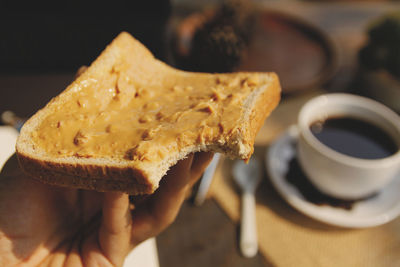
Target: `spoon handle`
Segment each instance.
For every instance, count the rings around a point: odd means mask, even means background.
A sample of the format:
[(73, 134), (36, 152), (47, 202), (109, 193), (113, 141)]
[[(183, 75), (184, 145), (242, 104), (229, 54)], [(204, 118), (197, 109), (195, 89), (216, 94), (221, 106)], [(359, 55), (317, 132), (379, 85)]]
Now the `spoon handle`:
[(255, 198), (253, 193), (249, 192), (244, 192), (242, 195), (242, 211), (240, 237), (240, 247), (242, 254), (246, 257), (252, 257), (256, 255), (258, 250), (258, 245), (256, 224), (255, 209)]

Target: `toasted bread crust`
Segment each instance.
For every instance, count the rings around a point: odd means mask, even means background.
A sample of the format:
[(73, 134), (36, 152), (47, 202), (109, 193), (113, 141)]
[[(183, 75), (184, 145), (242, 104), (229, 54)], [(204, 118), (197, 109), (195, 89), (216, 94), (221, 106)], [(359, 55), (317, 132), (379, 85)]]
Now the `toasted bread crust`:
[(45, 161), (28, 156), (18, 152), (18, 159), (21, 166), (23, 166), (23, 171), (34, 178), (46, 183), (54, 185), (71, 187), (99, 191), (120, 191), (132, 195), (151, 194), (156, 189), (154, 185), (147, 180), (145, 175), (139, 170), (131, 168), (119, 168), (115, 166), (101, 165), (88, 165), (61, 163)]
[(278, 92), (280, 92), (280, 85), (278, 77), (275, 73), (271, 73), (272, 77), (271, 82), (268, 86), (269, 88), (263, 91), (257, 99), (256, 103), (251, 107), (251, 112), (249, 118), (250, 125), (249, 126), (249, 131), (248, 136), (244, 139), (249, 140), (252, 149), (251, 154), (254, 150), (254, 144), (255, 138), (258, 132), (263, 125), (265, 120), (270, 114), (273, 110), (278, 104), (280, 100), (280, 94), (278, 93), (276, 92), (278, 87)]
[[(253, 151), (253, 147), (255, 136), (269, 114), (278, 104), (280, 97), (280, 87), (278, 77), (273, 73), (260, 73), (266, 80), (249, 100), (246, 107), (246, 114), (235, 132), (227, 142), (207, 143), (184, 148), (180, 151), (172, 151), (170, 157), (164, 161), (133, 164), (128, 162), (109, 161), (103, 158), (88, 159), (84, 158), (53, 158), (37, 150), (31, 140), (30, 134), (48, 114), (55, 105), (60, 105), (69, 100), (63, 96), (57, 96), (25, 124), (18, 139), (16, 149), (21, 167), (26, 173), (46, 183), (57, 185), (102, 191), (122, 191), (133, 195), (142, 194), (151, 194), (156, 190), (159, 181), (169, 168), (179, 160), (185, 158), (188, 154), (199, 151), (207, 151), (222, 152), (233, 158), (249, 159)], [(131, 53), (138, 53), (141, 60), (146, 61), (155, 61), (160, 65), (166, 65), (154, 59), (153, 55), (136, 40), (127, 33), (121, 33), (83, 74), (65, 90), (65, 94), (69, 94), (77, 84), (113, 63), (122, 51), (127, 50)], [(168, 70), (186, 74), (186, 72), (179, 71), (166, 66), (162, 66)]]

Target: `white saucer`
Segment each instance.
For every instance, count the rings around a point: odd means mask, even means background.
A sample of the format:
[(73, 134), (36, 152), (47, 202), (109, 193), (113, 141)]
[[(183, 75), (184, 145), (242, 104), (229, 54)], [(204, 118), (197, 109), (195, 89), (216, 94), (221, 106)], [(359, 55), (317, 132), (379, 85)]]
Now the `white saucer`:
[(307, 201), (297, 189), (296, 187), (286, 181), (285, 176), (288, 170), (290, 160), (295, 156), (296, 150), (295, 146), (298, 134), (296, 126), (291, 126), (288, 131), (272, 144), (267, 152), (266, 159), (266, 168), (272, 183), (275, 188), (284, 199), (292, 206), (299, 211), (308, 216), (325, 223), (337, 226), (353, 228), (362, 228), (375, 226), (387, 223), (400, 215), (400, 172), (397, 178), (376, 196), (366, 200), (356, 202), (351, 210), (347, 210), (326, 205), (317, 205)]

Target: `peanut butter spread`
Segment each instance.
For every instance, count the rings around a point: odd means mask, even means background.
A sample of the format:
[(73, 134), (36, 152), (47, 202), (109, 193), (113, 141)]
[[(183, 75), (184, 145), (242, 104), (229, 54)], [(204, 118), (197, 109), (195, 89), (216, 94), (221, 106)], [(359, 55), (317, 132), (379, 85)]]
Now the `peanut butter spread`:
[(68, 96), (62, 105), (57, 105), (32, 134), (32, 138), (36, 147), (43, 149), (49, 154), (55, 157), (75, 156), (80, 157), (110, 157), (118, 159), (147, 161), (161, 159), (174, 149), (185, 146), (209, 143), (220, 139), (222, 134), (227, 138), (236, 128), (243, 112), (241, 107), (244, 100), (259, 83), (259, 74), (228, 75), (192, 74), (162, 71), (157, 66), (145, 71), (148, 75), (142, 75), (141, 70), (116, 64), (103, 75), (78, 81), (68, 92)]

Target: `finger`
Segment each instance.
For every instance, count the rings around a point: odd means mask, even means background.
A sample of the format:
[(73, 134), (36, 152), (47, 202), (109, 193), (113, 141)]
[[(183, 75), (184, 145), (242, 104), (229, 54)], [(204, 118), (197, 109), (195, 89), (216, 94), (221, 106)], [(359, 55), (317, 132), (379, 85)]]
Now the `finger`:
[(170, 169), (165, 177), (164, 176), (160, 183), (160, 189), (162, 186), (162, 191), (174, 190), (175, 191), (179, 190), (186, 186), (191, 177), (190, 176), (190, 171), (194, 158), (194, 154), (189, 154), (185, 159), (181, 160), (174, 166)]
[(188, 182), (190, 178), (190, 171), (193, 159), (193, 155), (190, 155), (189, 157), (175, 165), (162, 180), (158, 189), (145, 204), (138, 207), (132, 213), (132, 231), (133, 236), (132, 238), (135, 245), (147, 239), (148, 238), (156, 235), (172, 223), (176, 217), (185, 198), (188, 187)]
[(191, 154), (187, 158), (179, 162), (172, 168), (162, 180), (159, 188), (156, 192), (153, 199), (154, 205), (153, 203), (152, 210), (157, 214), (163, 213), (168, 216), (168, 212), (164, 211), (172, 210), (171, 214), (174, 218), (179, 209), (180, 205), (183, 201), (186, 195), (186, 191), (189, 183), (191, 179), (191, 172), (190, 172), (194, 156), (195, 155)]
[(194, 184), (199, 178), (211, 161), (213, 157), (214, 153), (210, 152), (199, 152), (194, 155), (194, 157), (191, 168), (191, 180), (192, 178), (191, 184)]
[(129, 197), (126, 193), (112, 192), (106, 192), (104, 196), (102, 212), (102, 220), (99, 232), (99, 244), (102, 251), (107, 258), (116, 266), (121, 266), (125, 257), (128, 254), (130, 247), (132, 224), (129, 206)]
[(80, 189), (78, 195), (79, 193), (79, 199), (75, 200), (80, 202), (81, 209), (81, 213), (80, 215), (84, 223), (88, 223), (98, 212), (102, 210), (103, 206), (104, 193), (103, 192), (99, 192), (92, 190), (86, 190)]
[(15, 153), (4, 163), (3, 168), (1, 168), (0, 177), (1, 180), (4, 176), (10, 176), (14, 175), (15, 176), (23, 174), (18, 162), (18, 159)]

